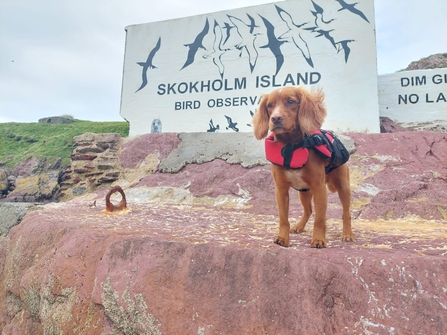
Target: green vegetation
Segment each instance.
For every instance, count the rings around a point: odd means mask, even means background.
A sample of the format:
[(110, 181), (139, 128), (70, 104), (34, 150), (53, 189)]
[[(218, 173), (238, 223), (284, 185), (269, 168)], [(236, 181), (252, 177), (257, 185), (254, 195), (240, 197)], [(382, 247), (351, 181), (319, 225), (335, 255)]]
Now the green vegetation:
[(71, 123), (64, 124), (32, 123), (0, 123), (0, 162), (3, 162), (5, 166), (12, 168), (19, 162), (33, 156), (40, 158), (46, 157), (51, 158), (62, 157), (62, 164), (67, 166), (70, 161), (70, 156), (74, 147), (74, 137), (88, 132), (97, 133), (118, 133), (124, 137), (128, 136), (129, 130), (129, 126), (127, 122), (96, 122), (76, 120)]

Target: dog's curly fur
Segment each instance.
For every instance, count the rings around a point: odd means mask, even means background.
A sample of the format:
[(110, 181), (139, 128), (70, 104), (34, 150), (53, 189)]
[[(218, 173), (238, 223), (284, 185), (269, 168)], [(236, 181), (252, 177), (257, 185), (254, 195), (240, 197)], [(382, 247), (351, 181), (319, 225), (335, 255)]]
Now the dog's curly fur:
[[(272, 173), (276, 186), (275, 192), (279, 215), (279, 233), (274, 242), (285, 247), (289, 247), (289, 232), (301, 233), (304, 229), (312, 212), (312, 199), (314, 199), (315, 213), (314, 231), (311, 243), (312, 247), (321, 248), (327, 246), (326, 234), (327, 186), (331, 192), (338, 192), (343, 208), (343, 224), (342, 241), (354, 241), (355, 237), (351, 228), (351, 217), (350, 212), (351, 194), (348, 165), (344, 164), (325, 175), (325, 167), (329, 162), (310, 148), (308, 161), (303, 168), (295, 170), (272, 164)], [(314, 90), (310, 91), (302, 87), (283, 87), (263, 96), (260, 102), (259, 107), (253, 118), (254, 134), (258, 140), (265, 138), (270, 130), (274, 135), (275, 141), (282, 144), (297, 143), (304, 139), (304, 135), (311, 135), (312, 131), (320, 129), (326, 116), (326, 109), (324, 105), (324, 93), (320, 90)], [(289, 206), (289, 191), (291, 187), (297, 190), (310, 189), (306, 192), (299, 192), (300, 200), (303, 207), (303, 214), (298, 223), (291, 228), (288, 220)]]

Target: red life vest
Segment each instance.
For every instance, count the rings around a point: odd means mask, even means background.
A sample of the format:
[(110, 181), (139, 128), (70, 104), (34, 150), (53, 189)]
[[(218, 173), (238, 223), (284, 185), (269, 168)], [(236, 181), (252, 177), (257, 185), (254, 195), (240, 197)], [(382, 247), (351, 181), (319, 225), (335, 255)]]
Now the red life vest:
[(328, 173), (337, 167), (345, 163), (349, 158), (349, 153), (341, 142), (331, 132), (322, 130), (314, 130), (311, 136), (306, 136), (304, 140), (296, 144), (290, 144), (284, 145), (274, 141), (274, 135), (273, 133), (268, 136), (265, 141), (265, 146), (266, 158), (274, 164), (292, 169), (300, 169), (306, 164), (309, 157), (309, 148), (313, 148), (324, 158), (331, 161), (326, 168), (326, 173)]

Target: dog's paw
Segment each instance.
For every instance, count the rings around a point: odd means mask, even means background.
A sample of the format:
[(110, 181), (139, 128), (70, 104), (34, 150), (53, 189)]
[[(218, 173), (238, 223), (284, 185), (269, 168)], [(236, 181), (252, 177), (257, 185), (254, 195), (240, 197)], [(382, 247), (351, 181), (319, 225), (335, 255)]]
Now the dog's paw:
[(326, 240), (316, 239), (312, 239), (311, 243), (311, 247), (314, 248), (323, 248), (327, 247), (327, 242)]
[(355, 236), (352, 232), (348, 234), (343, 233), (342, 236), (342, 241), (345, 242), (355, 242)]
[(277, 244), (284, 247), (289, 247), (289, 239), (286, 239), (280, 236), (277, 236), (274, 240), (273, 242), (276, 244)]
[(290, 233), (300, 234), (301, 233), (304, 231), (304, 227), (297, 224), (298, 225), (293, 226), (290, 230)]

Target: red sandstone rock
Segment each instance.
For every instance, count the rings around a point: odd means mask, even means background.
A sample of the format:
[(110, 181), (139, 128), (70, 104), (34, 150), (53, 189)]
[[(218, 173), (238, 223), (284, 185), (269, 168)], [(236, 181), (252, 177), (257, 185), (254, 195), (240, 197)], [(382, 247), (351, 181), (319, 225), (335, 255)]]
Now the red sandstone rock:
[[(426, 219), (447, 219), (447, 135), (442, 133), (422, 132), (406, 132), (390, 134), (350, 134), (357, 144), (357, 150), (348, 163), (351, 169), (351, 181), (353, 192), (355, 216), (359, 218), (376, 219), (403, 218), (407, 216), (416, 215)], [(137, 186), (147, 186), (151, 187), (166, 186), (185, 188), (197, 197), (205, 196), (216, 197), (221, 194), (231, 194), (242, 197), (246, 194), (251, 198), (250, 203), (253, 213), (276, 214), (274, 187), (269, 165), (259, 166), (249, 169), (236, 165), (231, 165), (217, 159), (209, 163), (188, 165), (176, 174), (163, 173), (159, 172), (145, 176)], [(330, 205), (328, 216), (339, 218), (341, 214), (338, 197), (330, 193), (329, 198)], [(301, 212), (297, 192), (291, 191), (291, 213), (299, 216)]]
[(66, 334), (81, 330), (88, 334), (241, 334), (350, 334), (355, 333), (394, 334), (445, 334), (447, 330), (446, 310), (447, 264), (446, 253), (447, 231), (444, 225), (433, 226), (441, 235), (437, 238), (428, 232), (409, 238), (400, 232), (371, 230), (372, 224), (358, 223), (354, 228), (359, 238), (355, 243), (337, 242), (342, 223), (330, 224), (328, 234), (332, 242), (330, 249), (318, 250), (309, 248), (310, 230), (292, 237), (292, 247), (288, 249), (274, 245), (271, 241), (276, 225), (274, 216), (253, 215), (242, 211), (202, 205), (182, 206), (135, 204), (124, 214), (104, 214), (104, 204), (89, 208), (85, 202), (72, 202), (62, 206), (55, 204), (29, 214), (22, 223), (14, 228), (0, 246), (0, 263), (3, 270), (0, 285), (0, 322), (4, 334), (42, 334), (50, 328)]
[[(362, 175), (361, 179), (365, 177), (354, 191), (354, 196), (360, 198), (366, 197), (370, 200), (359, 215), (360, 218), (370, 219), (383, 218), (403, 218), (407, 216), (416, 215), (426, 219), (447, 219), (447, 135), (442, 133), (422, 132), (406, 132), (390, 134), (351, 134), (357, 145), (357, 151), (350, 163), (351, 168)], [(367, 189), (371, 184), (375, 189)]]
[(46, 171), (51, 170), (59, 170), (61, 167), (61, 158), (54, 159), (44, 158), (31, 157), (23, 161), (22, 161), (15, 166), (10, 175), (17, 177), (29, 177), (36, 174)]
[(104, 173), (100, 171), (97, 172), (90, 172), (85, 174), (84, 176), (89, 177), (102, 175)]
[(89, 171), (90, 171), (89, 169), (81, 168), (76, 168), (72, 170), (75, 171), (73, 172), (80, 174), (84, 174)]
[(401, 126), (387, 117), (380, 117), (380, 132), (383, 133), (392, 133), (397, 132), (408, 131), (410, 130), (406, 128)]
[(96, 153), (100, 153), (104, 152), (107, 148), (100, 147), (96, 146), (85, 146), (76, 149), (76, 153), (81, 154)]
[[(51, 204), (29, 214), (0, 244), (0, 326), (5, 334), (83, 333), (88, 334), (285, 334), (447, 334), (447, 328), (447, 193), (447, 135), (428, 132), (407, 132), (384, 134), (350, 134), (358, 148), (350, 161), (353, 196), (353, 229), (357, 237), (356, 243), (341, 243), (341, 209), (336, 195), (329, 195), (328, 222), (329, 249), (316, 250), (309, 247), (313, 227), (310, 222), (302, 235), (291, 235), (291, 247), (286, 249), (271, 243), (277, 231), (277, 218), (273, 184), (269, 164), (247, 168), (218, 159), (202, 164), (188, 164), (176, 174), (153, 173), (125, 189), (129, 210), (118, 214), (104, 214), (104, 189), (83, 199), (62, 204)], [(120, 154), (121, 165), (131, 169), (140, 165), (148, 155), (155, 154), (162, 160), (175, 148), (178, 138), (167, 134), (163, 137), (153, 134), (126, 143), (127, 149)], [(296, 220), (301, 211), (296, 192), (291, 192), (291, 220)], [(133, 158), (130, 148), (139, 153)]]
[(177, 134), (173, 133), (163, 133), (159, 134), (150, 134), (142, 135), (134, 139), (129, 140), (122, 144), (120, 159), (121, 163), (124, 168), (135, 168), (151, 153), (157, 154), (160, 160), (166, 158), (173, 149), (177, 148), (180, 142)]
[(80, 160), (85, 161), (89, 161), (93, 160), (98, 157), (96, 155), (80, 154), (73, 154), (70, 156), (71, 160), (76, 161)]
[(102, 177), (98, 178), (97, 182), (98, 184), (109, 183), (117, 180), (119, 178), (110, 176), (109, 177), (105, 176)]

